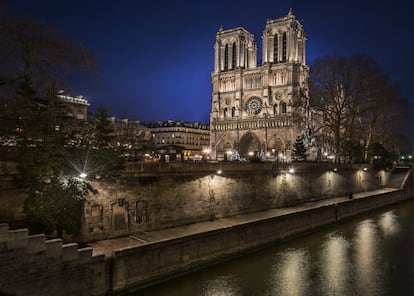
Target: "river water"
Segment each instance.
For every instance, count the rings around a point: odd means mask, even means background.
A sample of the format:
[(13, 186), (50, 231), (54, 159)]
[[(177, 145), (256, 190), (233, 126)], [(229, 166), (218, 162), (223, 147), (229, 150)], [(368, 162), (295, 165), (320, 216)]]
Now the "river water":
[(153, 296), (161, 295), (176, 296), (220, 296), (253, 295), (261, 296), (332, 295), (344, 296), (349, 295), (377, 296), (382, 295), (414, 295), (414, 201), (409, 201), (382, 212), (378, 212), (353, 221), (332, 227), (285, 243), (281, 243), (242, 257), (142, 290), (134, 292), (128, 295)]

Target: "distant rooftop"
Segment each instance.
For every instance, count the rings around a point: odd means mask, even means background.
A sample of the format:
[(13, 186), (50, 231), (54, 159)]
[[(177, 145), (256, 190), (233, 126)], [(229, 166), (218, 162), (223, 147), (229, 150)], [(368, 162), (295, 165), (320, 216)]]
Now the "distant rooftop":
[(143, 125), (149, 128), (168, 127), (185, 127), (190, 128), (207, 130), (209, 129), (209, 125), (208, 124), (204, 124), (197, 122), (176, 121), (170, 120), (166, 120), (168, 121), (160, 121), (146, 122), (142, 122)]

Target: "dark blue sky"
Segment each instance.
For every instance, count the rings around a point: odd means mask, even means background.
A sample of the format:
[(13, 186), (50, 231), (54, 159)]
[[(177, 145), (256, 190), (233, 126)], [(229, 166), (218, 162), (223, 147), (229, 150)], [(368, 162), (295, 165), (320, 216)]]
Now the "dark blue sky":
[(156, 0), (146, 1), (110, 1), (100, 0), (44, 1), (15, 0), (3, 2), (10, 15), (27, 16), (54, 24), (58, 30), (65, 33), (82, 42), (98, 59), (100, 76), (99, 80), (87, 79), (74, 83), (75, 91), (90, 101), (92, 111), (98, 107), (106, 107), (111, 115), (144, 121), (149, 120), (182, 120), (208, 123), (211, 100), (211, 74), (214, 64), (214, 49), (215, 35), (221, 25), (225, 29), (241, 26), (254, 34), (259, 47), (257, 58), (261, 59), (261, 36), (267, 20), (286, 15), (290, 8), (304, 26), (307, 36), (307, 60), (310, 67), (315, 59), (326, 55), (349, 55), (363, 53), (373, 57), (391, 78), (392, 82), (399, 83), (403, 92), (414, 103), (414, 97), (410, 89), (414, 84), (413, 76), (414, 62), (412, 56), (414, 45), (409, 0), (395, 0), (390, 4), (385, 4), (380, 1), (349, 0), (345, 1), (292, 1), (241, 0), (181, 1)]

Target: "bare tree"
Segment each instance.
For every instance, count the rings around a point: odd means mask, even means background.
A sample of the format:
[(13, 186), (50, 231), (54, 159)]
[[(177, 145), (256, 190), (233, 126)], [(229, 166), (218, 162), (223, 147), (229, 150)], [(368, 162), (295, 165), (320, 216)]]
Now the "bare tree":
[(313, 113), (313, 128), (327, 136), (334, 153), (347, 155), (350, 162), (354, 156), (367, 161), (369, 147), (375, 143), (386, 143), (390, 145), (394, 143), (392, 140), (397, 127), (408, 117), (407, 99), (401, 96), (398, 87), (391, 85), (387, 76), (373, 59), (364, 55), (356, 55), (349, 58), (345, 57), (325, 57), (317, 60), (311, 69), (310, 90)]

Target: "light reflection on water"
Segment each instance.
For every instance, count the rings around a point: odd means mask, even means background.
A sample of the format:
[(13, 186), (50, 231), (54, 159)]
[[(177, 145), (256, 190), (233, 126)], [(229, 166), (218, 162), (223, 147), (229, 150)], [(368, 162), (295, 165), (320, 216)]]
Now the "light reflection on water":
[(274, 265), (268, 281), (269, 289), (266, 295), (288, 296), (307, 295), (307, 291), (309, 291), (310, 277), (310, 257), (308, 252), (304, 249), (288, 249), (284, 251), (277, 253)]
[(241, 295), (239, 286), (240, 284), (236, 281), (238, 280), (236, 277), (232, 276), (220, 276), (212, 280), (208, 280), (205, 285), (202, 295), (207, 296), (234, 296)]
[(319, 268), (320, 266), (319, 284), (322, 295), (346, 295), (347, 287), (349, 286), (351, 266), (349, 260), (349, 243), (340, 233), (331, 233), (326, 236), (321, 248), (319, 255)]
[(381, 260), (377, 250), (379, 242), (377, 227), (375, 221), (368, 219), (358, 224), (355, 229), (353, 242), (354, 248), (354, 254), (352, 261), (356, 267), (354, 268), (355, 274), (355, 289), (358, 293), (362, 293), (367, 296), (372, 295), (380, 295), (381, 287), (381, 281), (379, 280), (381, 276), (379, 268)]
[(148, 289), (135, 292), (130, 295), (209, 296), (299, 296), (328, 295), (349, 296), (414, 295), (414, 258), (409, 250), (401, 250), (401, 246), (414, 247), (414, 201), (406, 206), (402, 205), (395, 210), (391, 210), (362, 219), (347, 223), (248, 255), (168, 282)]

